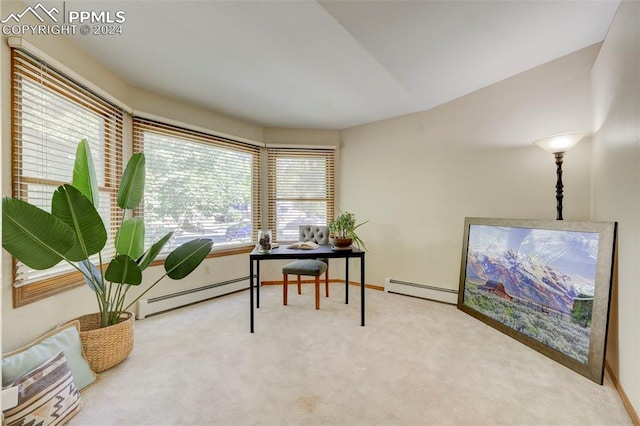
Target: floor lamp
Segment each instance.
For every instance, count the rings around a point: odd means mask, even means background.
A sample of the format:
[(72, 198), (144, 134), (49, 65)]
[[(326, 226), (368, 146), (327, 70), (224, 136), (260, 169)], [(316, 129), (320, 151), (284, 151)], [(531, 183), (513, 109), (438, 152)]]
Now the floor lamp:
[(571, 132), (552, 136), (535, 141), (534, 144), (540, 147), (546, 151), (554, 154), (557, 168), (556, 198), (557, 202), (557, 220), (563, 220), (562, 209), (563, 211), (563, 194), (562, 171), (562, 166), (565, 152), (566, 152), (574, 146), (587, 135), (587, 133), (581, 132)]

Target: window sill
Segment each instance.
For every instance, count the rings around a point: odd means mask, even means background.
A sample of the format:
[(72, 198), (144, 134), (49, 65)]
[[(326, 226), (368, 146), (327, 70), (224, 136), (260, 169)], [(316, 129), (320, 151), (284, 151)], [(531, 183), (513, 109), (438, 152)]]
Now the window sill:
[[(86, 284), (78, 272), (73, 272), (56, 277), (15, 288), (13, 288), (13, 307), (17, 308), (55, 295)], [(207, 259), (249, 253), (253, 250), (255, 245), (252, 244), (214, 250), (207, 256)], [(163, 265), (164, 259), (153, 261), (151, 266)]]

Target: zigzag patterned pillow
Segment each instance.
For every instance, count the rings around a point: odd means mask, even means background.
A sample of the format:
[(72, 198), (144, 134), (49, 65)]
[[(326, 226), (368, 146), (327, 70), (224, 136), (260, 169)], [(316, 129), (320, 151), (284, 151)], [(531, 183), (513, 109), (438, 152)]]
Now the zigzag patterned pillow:
[(3, 426), (26, 425), (63, 425), (80, 410), (80, 395), (74, 384), (72, 375), (68, 365), (63, 351), (59, 351), (54, 357), (15, 381), (9, 386), (18, 386), (18, 405), (4, 412)]

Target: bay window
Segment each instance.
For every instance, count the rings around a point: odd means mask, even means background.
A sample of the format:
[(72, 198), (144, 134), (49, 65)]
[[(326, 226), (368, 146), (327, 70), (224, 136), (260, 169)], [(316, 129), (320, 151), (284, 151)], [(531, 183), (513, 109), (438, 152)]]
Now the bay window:
[[(122, 171), (123, 111), (60, 72), (17, 49), (12, 50), (12, 195), (49, 212), (53, 192), (59, 185), (71, 182), (76, 148), (81, 139), (88, 140), (93, 157), (100, 192), (99, 211), (106, 226), (112, 244), (118, 212), (116, 201), (118, 179)], [(19, 306), (48, 296), (68, 288), (84, 284), (82, 277), (69, 265), (63, 262), (45, 271), (34, 270), (14, 260), (14, 305)], [(103, 253), (109, 255), (113, 253), (113, 246), (107, 246)]]
[(269, 228), (275, 231), (275, 241), (297, 241), (299, 237), (299, 225), (328, 225), (333, 218), (334, 205), (335, 154), (333, 149), (291, 148), (281, 148), (269, 147), (268, 152), (268, 206)]
[(259, 225), (260, 211), (259, 207), (260, 147), (200, 132), (141, 118), (134, 118), (134, 152), (145, 152), (147, 173), (143, 211), (139, 212), (145, 219), (147, 245), (171, 231), (175, 234), (165, 247), (166, 251), (194, 238), (211, 238), (214, 242), (214, 250), (251, 245), (255, 239)]

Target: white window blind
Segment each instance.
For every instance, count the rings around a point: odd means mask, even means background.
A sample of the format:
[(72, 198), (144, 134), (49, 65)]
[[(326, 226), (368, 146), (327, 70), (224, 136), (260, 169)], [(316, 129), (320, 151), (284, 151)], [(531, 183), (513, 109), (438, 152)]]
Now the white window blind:
[(328, 225), (333, 218), (335, 191), (335, 153), (333, 149), (304, 149), (282, 148), (268, 148), (268, 195), (269, 228), (275, 231), (276, 241), (297, 241), (299, 237), (299, 225)]
[(145, 152), (147, 174), (144, 203), (141, 213), (145, 220), (147, 245), (155, 241), (172, 230), (175, 234), (165, 248), (167, 252), (173, 248), (194, 238), (211, 238), (214, 242), (214, 248), (250, 245), (255, 239), (260, 219), (260, 156), (259, 147), (208, 134), (136, 117), (133, 124), (134, 132), (134, 152)]
[[(113, 241), (118, 211), (116, 202), (117, 186), (122, 170), (123, 111), (117, 108), (45, 64), (14, 48), (12, 52), (12, 172), (13, 196), (49, 211), (53, 192), (59, 185), (71, 182), (77, 144), (84, 138), (89, 142), (98, 180), (100, 194), (99, 211), (107, 228), (109, 241), (103, 253), (103, 259), (110, 259), (113, 253)], [(42, 271), (33, 270), (16, 261), (14, 273), (14, 286), (19, 287), (35, 283), (68, 286), (71, 282), (81, 284), (83, 279), (71, 266), (63, 262), (50, 269)]]

